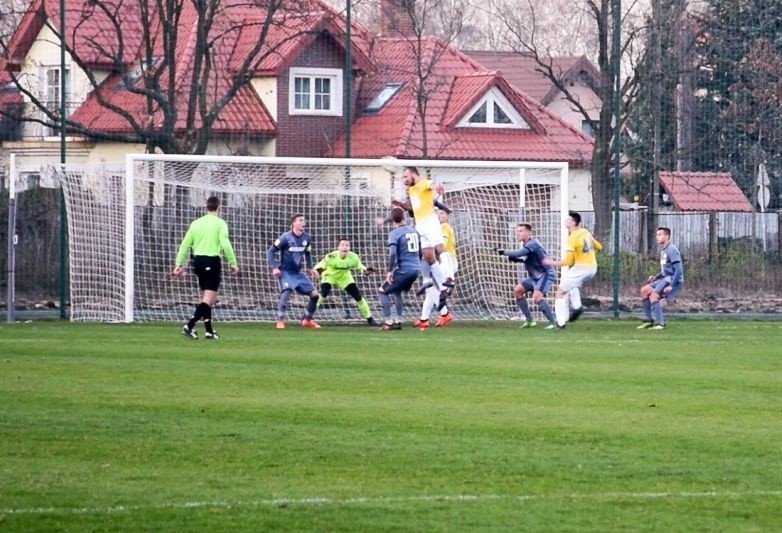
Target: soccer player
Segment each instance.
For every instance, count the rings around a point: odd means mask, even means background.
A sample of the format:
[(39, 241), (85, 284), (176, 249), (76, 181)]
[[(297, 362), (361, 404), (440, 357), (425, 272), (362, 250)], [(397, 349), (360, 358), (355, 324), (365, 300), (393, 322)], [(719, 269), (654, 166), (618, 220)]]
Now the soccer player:
[(532, 236), (532, 226), (528, 223), (519, 223), (516, 229), (517, 238), (522, 245), (520, 249), (511, 251), (501, 249), (497, 250), (499, 255), (508, 257), (509, 261), (522, 263), (526, 266), (527, 277), (521, 278), (521, 269), (519, 269), (519, 282), (514, 288), (514, 297), (521, 314), (525, 320), (521, 327), (526, 328), (536, 327), (537, 323), (533, 320), (526, 297), (527, 293), (531, 292), (535, 303), (550, 323), (545, 329), (555, 329), (557, 325), (555, 317), (548, 303), (545, 299), (545, 295), (551, 288), (555, 280), (555, 271), (553, 266), (543, 264), (543, 260), (548, 257), (548, 253), (538, 239)]
[(272, 269), (272, 274), (279, 279), (280, 291), (277, 320), (275, 325), (276, 329), (285, 329), (284, 319), (288, 301), (293, 291), (309, 297), (305, 314), (301, 322), (302, 327), (319, 329), (321, 327), (312, 317), (316, 309), (319, 295), (312, 282), (302, 271), (302, 260), (310, 271), (311, 276), (317, 280), (319, 273), (313, 267), (311, 252), (311, 237), (305, 230), (307, 223), (304, 214), (296, 213), (290, 219), (291, 230), (279, 236), (267, 251), (267, 260)]
[[(384, 323), (381, 329), (386, 331), (402, 329), (401, 322), (404, 302), (402, 293), (410, 290), (413, 284), (418, 277), (421, 258), (421, 251), (418, 233), (411, 227), (404, 224), (405, 210), (400, 207), (394, 207), (391, 211), (391, 218), (394, 228), (390, 233), (387, 241), (388, 249), (387, 272), (384, 282), (379, 289), (379, 297), (384, 319)], [(395, 307), (392, 312), (392, 299)]]
[[(567, 271), (563, 272), (555, 297), (555, 309), (557, 324), (557, 329), (564, 329), (567, 322), (577, 320), (583, 312), (580, 294), (581, 285), (596, 276), (597, 266), (595, 251), (603, 249), (601, 243), (592, 236), (590, 232), (581, 226), (581, 217), (579, 213), (571, 211), (566, 219), (565, 224), (570, 234), (566, 242), (565, 256), (562, 260), (544, 259), (542, 264), (553, 266), (568, 266)], [(569, 316), (566, 297), (568, 295), (573, 309)]]
[[(429, 265), (431, 276), (440, 290), (444, 289), (446, 278), (436, 256), (444, 251), (440, 223), (434, 209), (435, 194), (443, 194), (444, 190), (442, 185), (427, 178), (421, 178), (416, 167), (405, 167), (404, 172), (404, 181), (409, 197), (409, 202), (393, 201), (394, 205), (413, 210), (415, 229), (419, 234), (423, 260)], [(428, 279), (425, 278), (423, 288), (417, 292), (422, 293), (428, 285)]]
[(671, 230), (667, 227), (660, 226), (656, 230), (655, 238), (661, 249), (659, 262), (661, 268), (659, 273), (649, 277), (646, 284), (641, 287), (640, 294), (642, 301), (643, 318), (644, 322), (636, 328), (643, 329), (650, 328), (654, 330), (664, 330), (665, 324), (661, 303), (661, 299), (672, 300), (677, 296), (684, 284), (683, 259), (676, 245), (671, 242)]
[(363, 272), (374, 272), (373, 268), (364, 266), (358, 255), (350, 250), (350, 241), (345, 238), (339, 238), (337, 249), (327, 254), (314, 268), (320, 272), (321, 277), (320, 294), (317, 305), (319, 306), (330, 293), (333, 286), (343, 290), (349, 294), (355, 301), (360, 314), (365, 319), (369, 325), (378, 325), (373, 317), (368, 304), (355, 282), (351, 271), (355, 270)]
[(444, 291), (440, 291), (433, 285), (426, 288), (424, 301), (420, 318), (415, 325), (423, 330), (429, 326), (429, 320), (432, 310), (436, 307), (439, 312), (439, 316), (436, 322), (436, 327), (442, 327), (453, 321), (453, 316), (447, 306), (447, 299), (451, 292), (454, 282), (455, 275), (458, 270), (458, 262), (455, 243), (455, 233), (449, 222), (447, 211), (440, 210), (437, 214), (440, 224), (443, 241), (443, 251), (439, 256), (439, 262), (446, 278)]
[(180, 245), (176, 258), (173, 274), (179, 277), (184, 275), (184, 263), (188, 254), (192, 250), (192, 267), (198, 279), (201, 296), (201, 301), (196, 307), (192, 316), (182, 329), (182, 334), (191, 339), (197, 339), (198, 335), (194, 328), (197, 322), (203, 318), (205, 330), (205, 339), (216, 340), (220, 338), (212, 324), (212, 308), (216, 302), (221, 281), (221, 252), (225, 254), (232, 275), (238, 273), (237, 260), (231, 243), (227, 224), (218, 214), (220, 203), (219, 198), (211, 195), (206, 202), (207, 213), (191, 223)]

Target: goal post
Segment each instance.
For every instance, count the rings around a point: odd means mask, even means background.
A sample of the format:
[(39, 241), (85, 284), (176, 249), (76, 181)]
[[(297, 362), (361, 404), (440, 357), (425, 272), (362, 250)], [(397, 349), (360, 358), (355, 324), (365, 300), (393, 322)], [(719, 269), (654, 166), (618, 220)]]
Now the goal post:
[[(377, 159), (342, 159), (128, 154), (124, 162), (66, 166), (62, 178), (68, 212), (70, 252), (72, 319), (105, 321), (186, 320), (199, 294), (194, 276), (188, 274), (183, 280), (170, 275), (178, 246), (190, 222), (202, 214), (207, 196), (221, 197), (221, 216), (228, 222), (231, 239), (239, 261), (240, 275), (224, 278), (214, 316), (220, 321), (262, 321), (275, 319), (278, 294), (277, 283), (266, 263), (265, 252), (277, 236), (287, 230), (292, 213), (303, 213), (309, 221), (314, 261), (336, 248), (338, 238), (347, 237), (366, 265), (376, 267), (379, 272), (355, 276), (376, 317), (379, 313), (376, 288), (382, 283), (390, 225), (375, 222), (387, 216), (393, 198), (404, 198), (403, 166), (416, 166), (421, 176), (429, 177), (445, 186), (444, 202), (454, 211), (449, 217), (456, 236), (459, 270), (455, 292), (448, 304), (458, 317), (506, 319), (517, 314), (511, 291), (518, 278), (516, 266), (496, 254), (495, 249), (515, 247), (515, 226), (522, 221), (532, 223), (535, 234), (554, 257), (558, 257), (565, 239), (564, 218), (567, 214), (568, 164), (563, 162), (509, 162)], [(316, 313), (319, 321), (354, 320), (359, 318), (353, 301), (335, 290)], [(421, 298), (409, 293), (405, 312), (412, 320), (420, 310)], [(304, 299), (292, 298), (288, 313), (292, 319), (303, 309)]]

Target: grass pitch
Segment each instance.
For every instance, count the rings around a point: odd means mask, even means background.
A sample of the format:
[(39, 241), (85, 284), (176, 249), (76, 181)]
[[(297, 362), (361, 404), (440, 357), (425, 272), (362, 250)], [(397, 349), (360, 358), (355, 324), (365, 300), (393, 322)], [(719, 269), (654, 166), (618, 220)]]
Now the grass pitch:
[(294, 327), (276, 332), (271, 324), (220, 324), (221, 341), (190, 341), (179, 335), (180, 324), (105, 325), (46, 322), (0, 326), (0, 531), (390, 531), (563, 531), (769, 531), (782, 529), (782, 330), (778, 321), (688, 321), (673, 319), (666, 331), (636, 331), (634, 321), (582, 320), (562, 332), (518, 329), (518, 323), (454, 323), (443, 329), (382, 332), (365, 326), (326, 326), (317, 332)]

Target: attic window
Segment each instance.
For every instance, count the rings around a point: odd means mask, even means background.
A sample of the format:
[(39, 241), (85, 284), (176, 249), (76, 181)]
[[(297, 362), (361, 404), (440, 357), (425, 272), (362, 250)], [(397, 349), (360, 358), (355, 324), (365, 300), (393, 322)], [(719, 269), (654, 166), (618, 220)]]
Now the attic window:
[(466, 113), (464, 118), (458, 123), (458, 127), (506, 128), (521, 129), (530, 129), (529, 125), (521, 116), (502, 93), (495, 87), (488, 91), (484, 97), (480, 100)]
[(289, 70), (289, 115), (311, 115), (340, 116), (342, 112), (342, 71), (338, 69), (316, 68), (306, 68), (294, 67)]
[(364, 109), (364, 112), (371, 113), (379, 111), (397, 92), (401, 87), (403, 83), (397, 82), (387, 83), (382, 89)]

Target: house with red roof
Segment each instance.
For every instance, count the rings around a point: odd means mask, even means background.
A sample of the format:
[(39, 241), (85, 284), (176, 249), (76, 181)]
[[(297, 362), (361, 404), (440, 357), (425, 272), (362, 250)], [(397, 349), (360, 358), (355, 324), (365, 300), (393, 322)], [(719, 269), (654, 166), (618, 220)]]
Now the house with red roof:
[[(522, 89), (510, 83), (501, 70), (489, 68), (435, 37), (415, 38), (406, 24), (382, 27), (380, 35), (373, 35), (358, 25), (351, 25), (350, 55), (351, 63), (350, 105), (345, 106), (347, 41), (343, 17), (319, 0), (290, 0), (270, 25), (264, 25), (267, 13), (253, 3), (226, 3), (213, 31), (219, 34), (210, 57), (215, 61), (205, 105), (232, 94), (217, 114), (211, 128), (205, 153), (321, 157), (342, 157), (347, 153), (346, 116), (350, 118), (350, 156), (485, 160), (494, 161), (567, 161), (570, 165), (570, 201), (572, 209), (591, 210), (589, 166), (593, 141)], [(160, 26), (131, 9), (121, 15), (123, 32), (114, 32), (110, 20), (88, 0), (68, 0), (65, 39), (74, 54), (68, 54), (64, 76), (59, 71), (59, 40), (57, 34), (59, 0), (34, 0), (8, 47), (6, 68), (27, 103), (34, 94), (41, 102), (55, 104), (63, 76), (68, 94), (68, 161), (117, 160), (130, 151), (145, 151), (144, 137), (166, 126), (185, 132), (202, 118), (197, 114), (168, 114), (164, 104), (151, 102), (143, 92), (127, 87), (142, 87), (146, 69), (141, 25)], [(184, 99), (191, 97), (193, 41), (199, 25), (192, 3), (186, 2), (178, 20), (176, 48), (177, 68), (168, 66), (160, 71)], [(2, 145), (39, 164), (59, 161), (58, 131), (29, 121), (20, 136)], [(381, 1), (381, 27), (396, 4), (389, 0)], [(160, 48), (167, 42), (157, 33), (152, 45)], [(397, 10), (390, 18), (397, 22), (405, 16)], [(237, 71), (246, 73), (237, 84)], [(163, 54), (156, 49), (152, 55), (156, 58)]]
[[(586, 134), (592, 137), (602, 104), (597, 91), (600, 81), (600, 73), (593, 63), (585, 56), (560, 56), (542, 60), (549, 65), (543, 67), (531, 54), (508, 51), (471, 50), (464, 53), (489, 69), (499, 70), (509, 83), (543, 105), (549, 110)], [(561, 90), (545, 73), (545, 68), (550, 68), (551, 72), (568, 90), (588, 113), (589, 120), (569, 101), (565, 98)]]
[(659, 177), (664, 196), (663, 209), (670, 209), (678, 211), (696, 211), (700, 212), (721, 211), (753, 212), (753, 206), (733, 179), (730, 172), (696, 172), (674, 171), (661, 171)]

